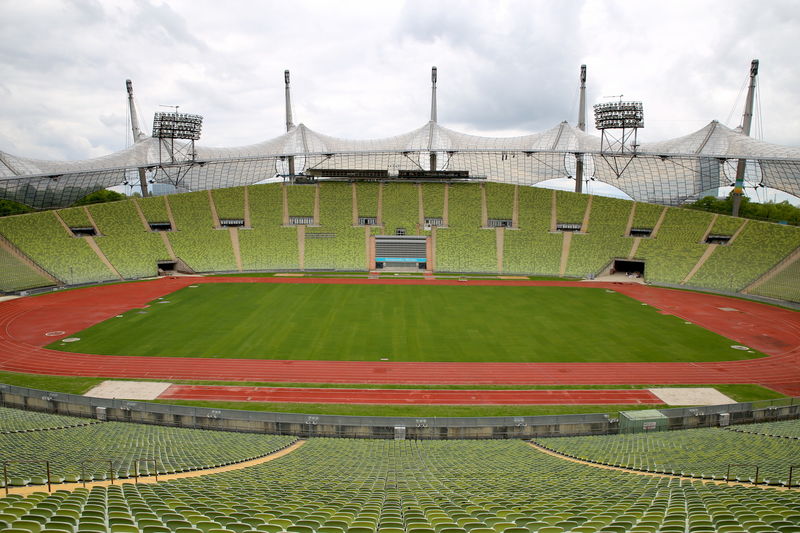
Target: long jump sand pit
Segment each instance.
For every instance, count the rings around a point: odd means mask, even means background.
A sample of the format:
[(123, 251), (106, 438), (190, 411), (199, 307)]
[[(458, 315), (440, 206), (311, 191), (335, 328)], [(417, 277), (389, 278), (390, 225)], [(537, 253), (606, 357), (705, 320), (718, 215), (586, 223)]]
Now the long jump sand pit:
[(722, 405), (735, 403), (735, 401), (713, 388), (679, 388), (652, 388), (648, 390), (665, 403), (672, 406)]
[(114, 399), (145, 400), (155, 400), (173, 384), (168, 382), (128, 381), (106, 380), (88, 391), (85, 396), (101, 398)]

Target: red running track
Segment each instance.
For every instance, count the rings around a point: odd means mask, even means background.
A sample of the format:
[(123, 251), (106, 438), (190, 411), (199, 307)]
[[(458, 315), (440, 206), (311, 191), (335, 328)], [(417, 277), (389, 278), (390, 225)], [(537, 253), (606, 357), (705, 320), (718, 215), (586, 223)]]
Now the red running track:
[[(758, 383), (786, 392), (800, 390), (800, 313), (759, 303), (720, 296), (632, 284), (547, 281), (474, 280), (465, 283), (454, 280), (397, 280), (286, 278), (205, 278), (183, 277), (94, 287), (18, 299), (0, 303), (0, 370), (28, 373), (133, 378), (315, 383), (475, 384), (546, 384), (584, 385), (589, 384), (678, 384)], [(111, 356), (66, 353), (42, 349), (46, 344), (191, 284), (220, 282), (301, 283), (368, 283), (391, 284), (576, 286), (612, 289), (766, 353), (772, 357), (738, 361), (686, 363), (497, 363), (312, 361)], [(65, 332), (51, 337), (45, 334), (58, 331)]]
[(371, 389), (263, 387), (211, 386), (193, 385), (172, 385), (157, 399), (178, 399), (212, 401), (271, 402), (362, 404), (448, 405), (545, 405), (594, 404), (598, 405), (659, 404), (664, 402), (647, 389), (638, 389), (524, 390), (454, 390), (432, 389)]

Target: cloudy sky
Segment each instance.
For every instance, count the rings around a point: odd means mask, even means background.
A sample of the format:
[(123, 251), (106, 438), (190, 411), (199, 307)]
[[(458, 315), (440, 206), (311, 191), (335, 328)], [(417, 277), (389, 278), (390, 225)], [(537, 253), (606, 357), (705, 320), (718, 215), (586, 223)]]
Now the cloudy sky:
[(545, 130), (564, 120), (576, 123), (579, 65), (588, 64), (588, 105), (613, 95), (644, 101), (646, 126), (639, 139), (648, 142), (687, 134), (716, 119), (734, 128), (740, 123), (750, 59), (761, 59), (759, 82), (760, 110), (752, 135), (772, 142), (800, 147), (800, 72), (795, 45), (800, 28), (800, 10), (795, 0), (747, 1), (455, 1), (220, 1), (0, 0), (0, 150), (22, 156), (49, 159), (77, 159), (105, 155), (131, 143), (126, 114), (125, 78), (132, 78), (143, 127), (149, 134), (153, 113), (165, 105), (180, 105), (180, 110), (205, 115), (202, 145), (233, 146), (257, 142), (283, 133), (283, 70), (291, 69), (295, 121), (325, 134), (349, 138), (373, 138), (397, 134), (419, 127), (429, 119), (430, 66), (439, 68), (439, 122), (450, 128), (477, 134), (508, 136)]

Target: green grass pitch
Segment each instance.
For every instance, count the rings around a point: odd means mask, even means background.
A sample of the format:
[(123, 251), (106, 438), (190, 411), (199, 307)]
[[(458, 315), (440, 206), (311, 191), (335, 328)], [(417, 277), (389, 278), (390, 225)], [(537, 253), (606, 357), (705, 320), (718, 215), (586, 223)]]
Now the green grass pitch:
[(80, 341), (69, 343), (55, 342), (48, 347), (58, 350), (113, 355), (376, 361), (385, 358), (392, 361), (582, 362), (720, 361), (763, 356), (731, 349), (732, 341), (618, 293), (592, 288), (473, 286), (218, 283), (185, 288), (155, 301), (147, 309), (135, 309), (74, 334)]

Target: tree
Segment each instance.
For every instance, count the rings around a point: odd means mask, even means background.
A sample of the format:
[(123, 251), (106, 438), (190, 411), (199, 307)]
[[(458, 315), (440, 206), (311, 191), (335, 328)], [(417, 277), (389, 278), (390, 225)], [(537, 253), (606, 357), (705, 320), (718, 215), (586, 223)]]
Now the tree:
[(85, 196), (73, 204), (73, 206), (80, 206), (99, 203), (103, 203), (117, 201), (126, 199), (126, 196), (117, 192), (105, 189), (101, 189)]
[[(792, 225), (800, 225), (800, 208), (794, 206), (787, 201), (776, 203), (772, 202), (758, 203), (745, 196), (742, 200), (739, 213), (742, 218), (746, 218), (791, 224)], [(710, 196), (706, 196), (684, 207), (700, 210), (721, 214), (730, 215), (732, 211), (732, 198), (729, 194), (727, 198), (721, 199)]]
[(26, 205), (10, 200), (4, 199), (0, 199), (0, 216), (4, 216), (20, 214), (32, 212), (34, 211), (34, 209)]

